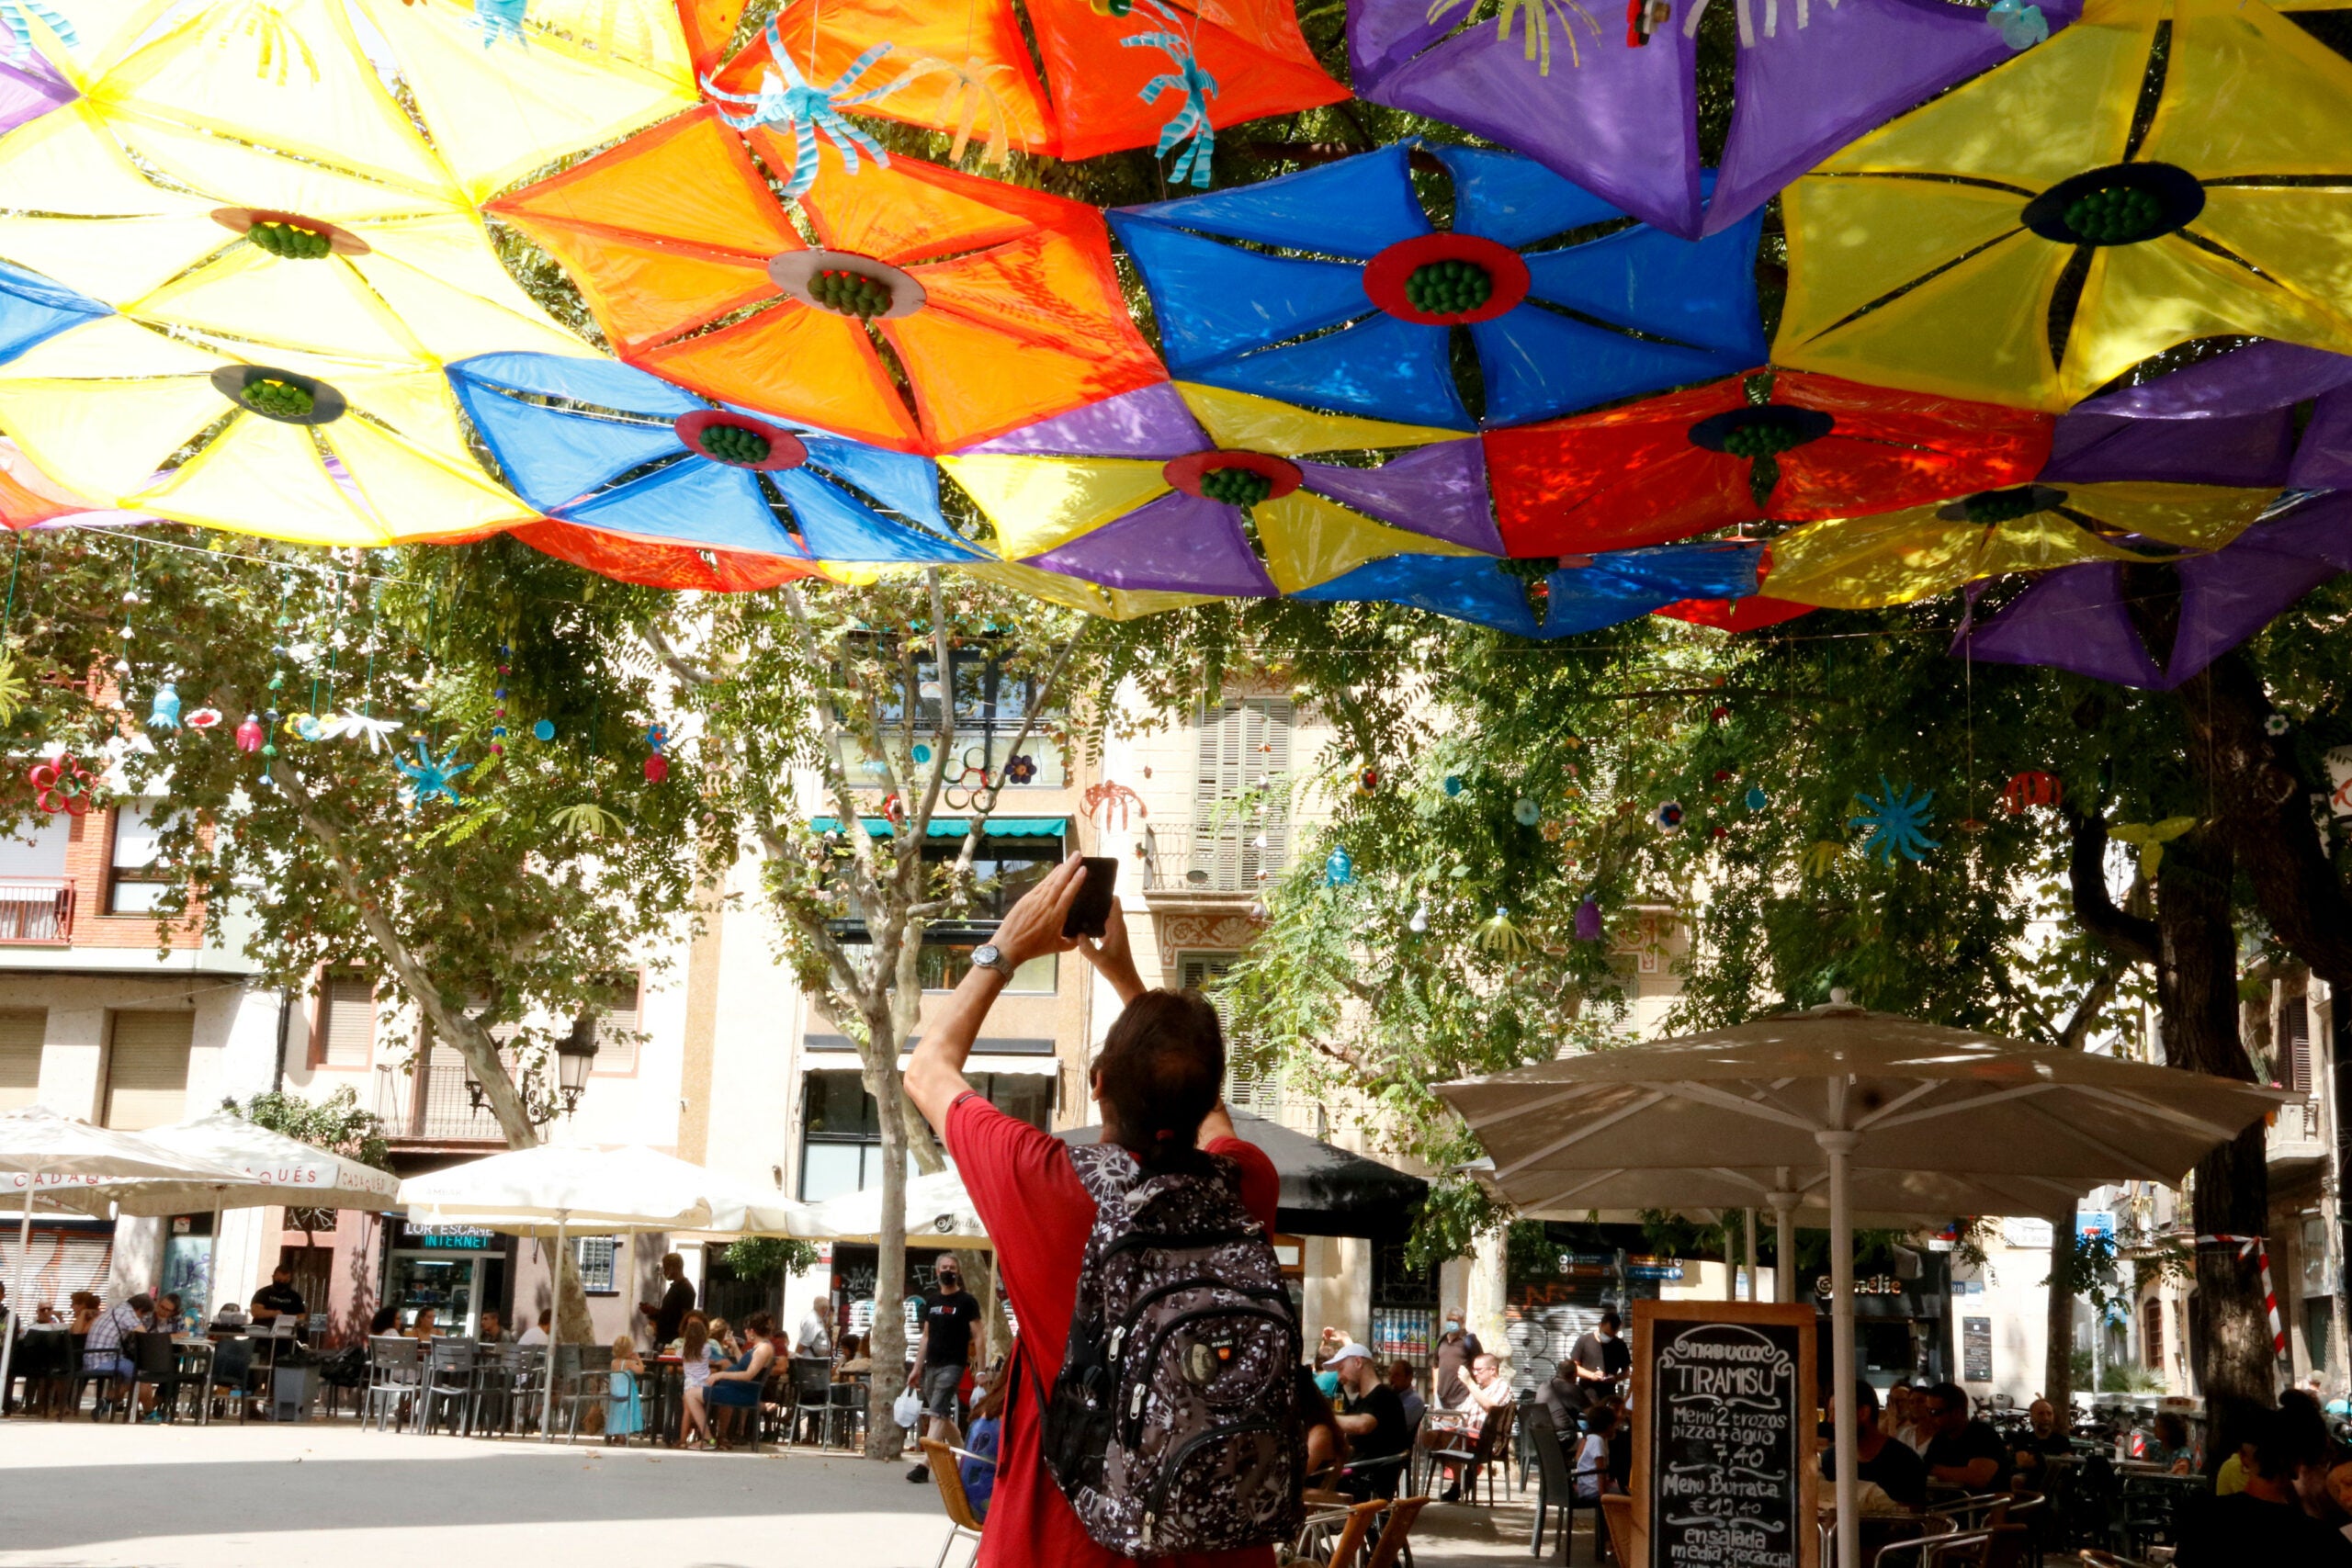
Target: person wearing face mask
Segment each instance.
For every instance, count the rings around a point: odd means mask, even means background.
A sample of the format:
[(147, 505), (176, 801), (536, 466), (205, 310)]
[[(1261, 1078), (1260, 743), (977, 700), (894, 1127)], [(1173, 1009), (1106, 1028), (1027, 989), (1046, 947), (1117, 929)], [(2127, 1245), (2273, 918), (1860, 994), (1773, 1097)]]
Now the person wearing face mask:
[(1476, 1336), (1465, 1330), (1463, 1311), (1458, 1307), (1448, 1307), (1435, 1354), (1434, 1401), (1439, 1409), (1459, 1408), (1468, 1395), (1468, 1387), (1464, 1373), (1484, 1348)]
[[(924, 1303), (921, 1340), (906, 1384), (910, 1391), (920, 1390), (925, 1418), (925, 1434), (952, 1447), (960, 1445), (957, 1400), (969, 1355), (973, 1328), (981, 1315), (977, 1299), (962, 1289), (959, 1260), (952, 1254), (944, 1254), (934, 1267), (938, 1286)], [(928, 1461), (918, 1461), (908, 1472), (909, 1483), (929, 1480)]]

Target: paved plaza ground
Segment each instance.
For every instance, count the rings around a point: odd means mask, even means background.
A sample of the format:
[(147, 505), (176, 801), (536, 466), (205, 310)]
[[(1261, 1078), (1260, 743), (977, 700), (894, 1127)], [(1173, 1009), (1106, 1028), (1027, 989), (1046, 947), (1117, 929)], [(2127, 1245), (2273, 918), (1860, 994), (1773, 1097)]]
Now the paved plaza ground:
[[(947, 1530), (933, 1490), (907, 1484), (903, 1469), (798, 1449), (751, 1457), (358, 1431), (352, 1425), (130, 1427), (79, 1421), (0, 1424), (0, 1568), (933, 1568)], [(1430, 1506), (1417, 1531), (1417, 1568), (1526, 1563), (1531, 1503), (1504, 1493), (1498, 1507)], [(1574, 1562), (1592, 1562), (1590, 1535), (1579, 1530)]]

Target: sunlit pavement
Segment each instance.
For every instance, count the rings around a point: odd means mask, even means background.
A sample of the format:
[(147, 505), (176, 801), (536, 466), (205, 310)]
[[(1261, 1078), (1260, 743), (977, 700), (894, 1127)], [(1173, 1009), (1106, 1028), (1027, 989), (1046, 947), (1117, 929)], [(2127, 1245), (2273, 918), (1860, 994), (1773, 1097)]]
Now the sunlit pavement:
[[(349, 1422), (311, 1426), (136, 1427), (13, 1419), (0, 1425), (0, 1568), (125, 1565), (140, 1568), (363, 1568), (424, 1563), (435, 1568), (933, 1568), (947, 1529), (933, 1489), (906, 1483), (904, 1468), (801, 1449), (752, 1456), (414, 1436), (356, 1429)], [(1507, 1500), (1495, 1509), (1431, 1506), (1417, 1532), (1417, 1568), (1526, 1562), (1530, 1504)], [(1574, 1562), (1591, 1562), (1590, 1536), (1579, 1531)]]

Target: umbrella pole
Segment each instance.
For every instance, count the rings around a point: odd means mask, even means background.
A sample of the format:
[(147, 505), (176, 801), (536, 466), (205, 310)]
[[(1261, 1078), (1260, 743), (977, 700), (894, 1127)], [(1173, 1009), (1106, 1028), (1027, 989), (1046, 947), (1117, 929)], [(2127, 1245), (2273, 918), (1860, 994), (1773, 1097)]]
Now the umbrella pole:
[(1734, 1251), (1730, 1213), (1726, 1211), (1723, 1229), (1724, 1272), (1724, 1301), (1734, 1302), (1739, 1299), (1738, 1287), (1738, 1262)]
[(1862, 1568), (1858, 1506), (1858, 1424), (1855, 1400), (1853, 1255), (1848, 1158), (1860, 1139), (1855, 1132), (1831, 1129), (1816, 1132), (1816, 1140), (1827, 1156), (1830, 1215), (1836, 1520), (1838, 1568)]
[[(224, 1238), (222, 1231), (222, 1187), (216, 1186), (213, 1190), (215, 1193), (206, 1282), (208, 1294), (217, 1295), (223, 1275)], [(209, 1322), (211, 1314), (200, 1300), (198, 1305), (198, 1323)]]
[(558, 1359), (557, 1349), (561, 1327), (560, 1273), (566, 1241), (566, 1212), (558, 1213), (555, 1250), (550, 1258), (552, 1311), (543, 1395), (541, 1442), (551, 1443), (552, 1401)]
[(26, 1193), (20, 1219), (18, 1247), (7, 1305), (8, 1315), (5, 1324), (5, 1334), (0, 1334), (0, 1413), (5, 1413), (5, 1397), (8, 1385), (13, 1347), (22, 1325), (25, 1310), (26, 1270), (29, 1247), (29, 1229), (33, 1207), (36, 1179), (33, 1173), (28, 1173)]
[(1758, 1253), (1756, 1229), (1758, 1212), (1751, 1206), (1743, 1212), (1745, 1244), (1745, 1262), (1747, 1273), (1744, 1299), (1752, 1303), (1758, 1299)]
[(1801, 1196), (1793, 1191), (1776, 1190), (1767, 1196), (1773, 1209), (1776, 1224), (1775, 1302), (1785, 1304), (1794, 1302), (1796, 1276), (1793, 1213)]

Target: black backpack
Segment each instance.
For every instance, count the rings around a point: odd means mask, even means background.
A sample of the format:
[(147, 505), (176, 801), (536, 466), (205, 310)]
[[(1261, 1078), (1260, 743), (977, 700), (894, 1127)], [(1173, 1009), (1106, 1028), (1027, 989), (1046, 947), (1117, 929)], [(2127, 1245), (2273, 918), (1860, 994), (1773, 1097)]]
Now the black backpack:
[(1098, 1208), (1083, 1258), (1065, 1359), (1048, 1397), (1040, 1386), (1043, 1460), (1092, 1540), (1127, 1558), (1222, 1551), (1293, 1539), (1299, 1525), (1306, 1452), (1295, 1389), (1301, 1330), (1266, 1232), (1241, 1203), (1234, 1162), (1206, 1156), (1194, 1169), (1147, 1177), (1125, 1148), (1101, 1144), (1069, 1151), (1078, 1174)]

